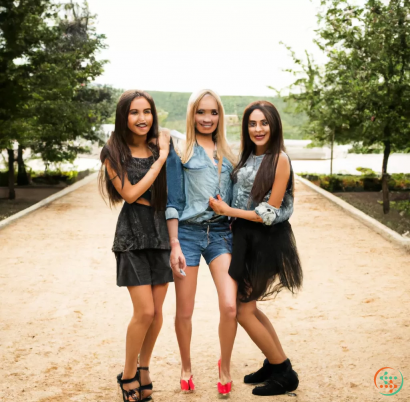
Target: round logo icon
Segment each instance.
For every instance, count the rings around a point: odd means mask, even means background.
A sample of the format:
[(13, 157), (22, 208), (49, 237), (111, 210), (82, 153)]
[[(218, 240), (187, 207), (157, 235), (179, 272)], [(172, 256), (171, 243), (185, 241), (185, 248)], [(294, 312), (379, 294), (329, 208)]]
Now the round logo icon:
[(389, 367), (383, 367), (376, 372), (374, 379), (374, 383), (379, 392), (383, 395), (389, 396), (397, 394), (401, 390), (403, 386), (404, 379), (402, 374), (399, 370)]

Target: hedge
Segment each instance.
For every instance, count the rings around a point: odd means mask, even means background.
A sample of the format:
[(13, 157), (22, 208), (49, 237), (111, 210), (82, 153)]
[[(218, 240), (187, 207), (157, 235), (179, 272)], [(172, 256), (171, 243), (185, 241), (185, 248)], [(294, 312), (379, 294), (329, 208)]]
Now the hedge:
[[(80, 172), (76, 171), (69, 171), (65, 172), (59, 171), (47, 171), (46, 173), (42, 172), (30, 172), (31, 182), (36, 185), (57, 185), (61, 183), (64, 183), (68, 185), (72, 184), (81, 179), (89, 175), (92, 172), (88, 169)], [(0, 187), (8, 187), (8, 171), (0, 171)], [(15, 178), (17, 181), (17, 172), (15, 172)]]
[[(332, 175), (322, 175), (306, 173), (299, 174), (299, 176), (303, 177), (324, 189), (330, 192), (338, 192), (373, 191), (377, 192), (382, 190), (381, 178), (372, 173), (371, 174), (353, 175), (338, 174)], [(399, 173), (401, 174), (394, 174), (390, 175), (389, 184), (389, 190), (394, 191), (410, 191), (410, 174)]]

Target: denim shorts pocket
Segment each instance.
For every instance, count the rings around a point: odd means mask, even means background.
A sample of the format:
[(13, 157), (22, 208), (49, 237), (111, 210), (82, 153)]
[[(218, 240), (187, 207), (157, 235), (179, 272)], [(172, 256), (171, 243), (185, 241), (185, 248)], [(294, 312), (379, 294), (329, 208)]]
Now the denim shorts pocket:
[(230, 249), (232, 248), (232, 233), (230, 232), (226, 233), (224, 233), (219, 236), (223, 239), (223, 240), (227, 247)]

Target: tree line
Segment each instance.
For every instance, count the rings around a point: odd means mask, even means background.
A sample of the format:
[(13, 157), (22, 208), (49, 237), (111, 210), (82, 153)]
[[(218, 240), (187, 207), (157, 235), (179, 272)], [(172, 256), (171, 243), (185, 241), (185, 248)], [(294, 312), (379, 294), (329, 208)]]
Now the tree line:
[[(291, 94), (285, 97), (275, 96), (265, 98), (273, 103), (282, 114), (285, 138), (312, 138), (318, 143), (335, 144), (353, 143), (357, 148), (381, 147), (383, 151), (382, 176), (385, 213), (389, 211), (388, 176), (388, 162), (391, 152), (410, 152), (410, 0), (366, 0), (362, 6), (348, 0), (321, 0), (315, 43), (326, 56), (326, 64), (318, 66), (308, 53), (303, 60), (288, 48), (295, 63), (301, 70), (289, 70), (293, 75), (301, 74), (290, 88)], [(105, 36), (95, 31), (95, 16), (90, 13), (86, 3), (79, 4), (72, 0), (61, 4), (47, 0), (2, 0), (0, 10), (0, 150), (8, 149), (10, 198), (14, 198), (14, 159), (18, 160), (17, 184), (25, 184), (27, 178), (22, 157), (24, 148), (29, 148), (48, 162), (72, 161), (80, 153), (87, 151), (78, 139), (100, 141), (99, 126), (105, 122), (113, 122), (116, 102), (121, 91), (105, 86), (92, 85), (95, 78), (102, 74), (106, 61), (97, 59), (97, 53), (106, 46)], [(189, 93), (150, 91), (158, 105), (162, 122), (184, 120)], [(226, 112), (241, 117), (244, 107), (259, 97), (222, 96)], [(12, 148), (18, 143), (17, 156)]]

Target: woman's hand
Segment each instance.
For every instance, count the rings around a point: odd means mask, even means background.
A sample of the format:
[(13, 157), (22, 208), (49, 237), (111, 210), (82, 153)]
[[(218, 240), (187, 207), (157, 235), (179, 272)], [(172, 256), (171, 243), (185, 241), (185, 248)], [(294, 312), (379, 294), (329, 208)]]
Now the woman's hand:
[(186, 265), (186, 261), (181, 249), (179, 242), (176, 244), (171, 244), (172, 249), (171, 247), (170, 263), (174, 278), (182, 279), (187, 275), (181, 274), (180, 270), (182, 270), (185, 274)]
[(212, 197), (209, 198), (209, 203), (210, 207), (214, 210), (216, 214), (228, 216), (228, 213), (230, 209), (230, 206), (224, 202), (220, 196), (221, 195), (217, 195), (217, 199), (216, 199)]
[(160, 153), (163, 153), (167, 155), (169, 153), (170, 143), (170, 131), (167, 129), (162, 129), (159, 134), (158, 141), (158, 146)]

